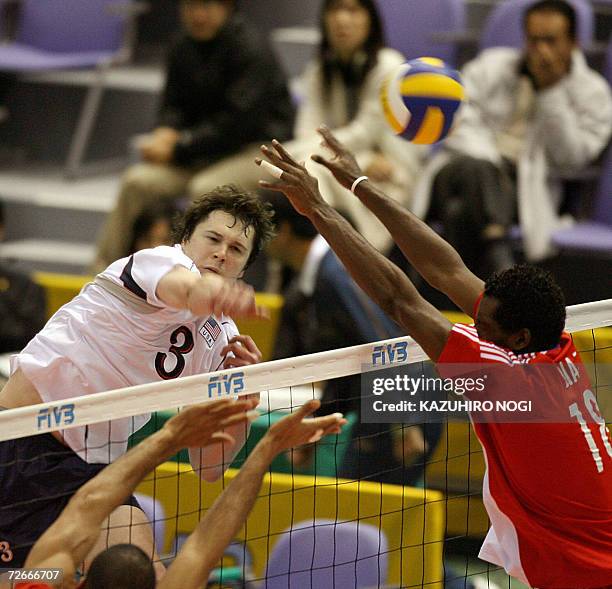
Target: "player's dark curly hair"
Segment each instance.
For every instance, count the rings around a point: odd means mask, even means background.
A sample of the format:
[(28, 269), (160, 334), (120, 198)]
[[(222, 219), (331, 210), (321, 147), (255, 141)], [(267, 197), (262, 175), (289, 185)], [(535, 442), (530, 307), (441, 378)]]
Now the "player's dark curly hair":
[(87, 573), (84, 589), (155, 589), (156, 579), (154, 568), (151, 560), (142, 549), (130, 544), (117, 544), (102, 552), (94, 559)]
[(513, 333), (523, 328), (528, 328), (531, 333), (531, 342), (526, 352), (552, 349), (558, 345), (565, 322), (566, 315), (564, 294), (550, 273), (532, 265), (517, 265), (509, 269), (495, 274), (486, 281), (484, 295), (497, 299), (500, 303), (494, 318), (501, 328), (508, 332)]
[(249, 192), (230, 184), (218, 187), (195, 201), (187, 210), (181, 219), (177, 222), (173, 232), (174, 243), (180, 243), (189, 239), (198, 224), (206, 219), (210, 213), (219, 210), (227, 213), (244, 224), (245, 228), (253, 228), (254, 232), (253, 248), (247, 261), (245, 268), (249, 266), (274, 235), (273, 211), (270, 205), (261, 201), (255, 193)]

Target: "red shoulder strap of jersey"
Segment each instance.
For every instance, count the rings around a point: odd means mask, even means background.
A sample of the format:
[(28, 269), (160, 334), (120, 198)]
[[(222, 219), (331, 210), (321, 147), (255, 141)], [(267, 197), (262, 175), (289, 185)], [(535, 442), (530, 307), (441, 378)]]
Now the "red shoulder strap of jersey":
[(478, 297), (474, 304), (472, 315), (472, 319), (476, 319), (479, 308), (480, 305), (484, 295), (484, 290)]

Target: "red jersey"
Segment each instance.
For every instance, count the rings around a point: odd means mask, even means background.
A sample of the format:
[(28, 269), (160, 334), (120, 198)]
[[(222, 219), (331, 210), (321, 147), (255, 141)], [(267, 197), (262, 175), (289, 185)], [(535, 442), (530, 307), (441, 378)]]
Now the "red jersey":
[[(563, 332), (559, 347), (549, 351), (519, 355), (480, 339), (474, 326), (455, 324), (438, 362), (441, 375), (450, 370), (456, 378), (461, 364), (478, 364), (495, 371), (495, 365), (503, 366), (506, 384), (510, 375), (512, 386), (522, 400), (531, 401), (542, 416), (531, 423), (527, 421), (501, 422), (478, 420), (471, 414), (473, 425), (484, 451), (486, 469), (483, 487), (483, 501), (492, 524), (480, 552), (480, 558), (504, 567), (507, 572), (533, 588), (594, 588), (612, 584), (612, 445), (610, 434), (601, 415), (586, 372), (569, 334)], [(465, 395), (472, 398), (495, 400), (496, 390), (494, 384), (476, 395)], [(541, 377), (535, 378), (524, 372), (525, 364), (542, 373)], [(547, 412), (554, 417), (547, 420)]]
[(19, 583), (15, 585), (15, 589), (53, 589), (52, 586), (48, 585), (44, 583)]

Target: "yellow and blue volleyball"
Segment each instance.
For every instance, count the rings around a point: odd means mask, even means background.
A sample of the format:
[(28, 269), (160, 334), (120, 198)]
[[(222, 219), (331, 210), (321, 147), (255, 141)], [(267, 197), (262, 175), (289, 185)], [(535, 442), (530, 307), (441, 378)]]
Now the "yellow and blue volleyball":
[(386, 120), (396, 134), (416, 144), (433, 144), (445, 138), (451, 130), (454, 118), (465, 96), (464, 90), (459, 73), (437, 58), (423, 57), (401, 64), (383, 83), (381, 89), (381, 101)]

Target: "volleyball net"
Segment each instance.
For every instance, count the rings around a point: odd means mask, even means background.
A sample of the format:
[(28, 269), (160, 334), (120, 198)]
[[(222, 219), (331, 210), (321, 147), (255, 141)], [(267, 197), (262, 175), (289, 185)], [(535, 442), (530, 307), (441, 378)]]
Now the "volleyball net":
[[(250, 435), (223, 478), (213, 483), (204, 481), (192, 468), (184, 450), (153, 471), (138, 488), (139, 500), (153, 527), (157, 550), (162, 559), (171, 560), (184, 541), (236, 473), (270, 425), (311, 398), (323, 398), (320, 413), (344, 412), (348, 422), (341, 434), (328, 437), (311, 446), (277, 456), (264, 480), (255, 506), (210, 583), (223, 587), (290, 587), (332, 586), (341, 588), (363, 586), (415, 587), (470, 587), (476, 582), (510, 586), (508, 578), (491, 565), (466, 557), (483, 538), (489, 525), (481, 497), (484, 462), (481, 448), (473, 432), (465, 406), (433, 411), (426, 406), (411, 408), (401, 404), (378, 411), (386, 396), (375, 390), (401, 376), (422, 383), (440, 379), (422, 349), (409, 337), (401, 338), (168, 381), (140, 385), (97, 394), (0, 412), (0, 442), (62, 430), (67, 440), (72, 429), (108, 427), (108, 439), (93, 450), (112, 453), (114, 448), (134, 445), (159, 428), (182, 407), (219, 398), (261, 393), (260, 416), (251, 426)], [(567, 326), (591, 378), (592, 390), (607, 424), (612, 422), (612, 299), (568, 307)], [(16, 505), (44, 511), (46, 498), (1, 503), (0, 514)], [(129, 423), (136, 433), (121, 440), (108, 422)], [(36, 457), (16, 455), (0, 466), (17, 468)], [(139, 430), (145, 413), (152, 416)]]

